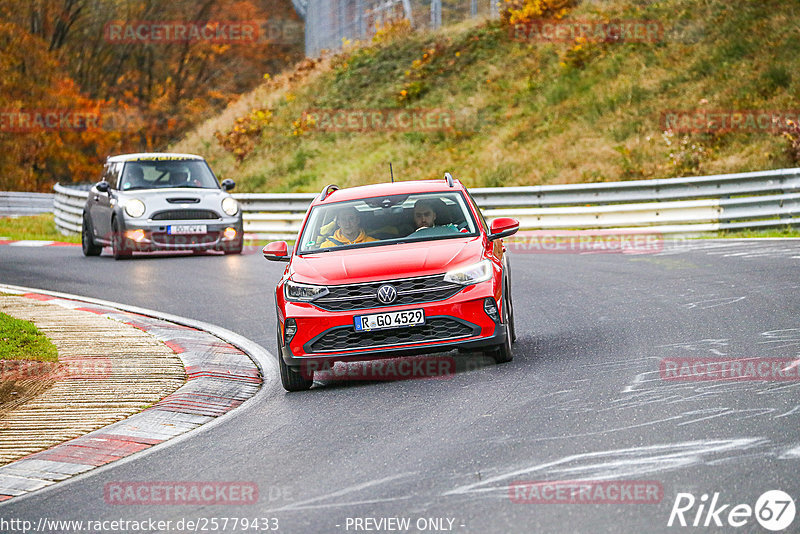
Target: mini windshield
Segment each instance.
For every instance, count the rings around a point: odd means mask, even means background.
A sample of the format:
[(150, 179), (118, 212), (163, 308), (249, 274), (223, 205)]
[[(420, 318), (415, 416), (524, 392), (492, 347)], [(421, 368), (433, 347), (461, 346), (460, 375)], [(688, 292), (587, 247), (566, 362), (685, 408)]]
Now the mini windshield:
[(311, 212), (301, 237), (299, 254), (327, 251), (347, 247), (364, 247), (414, 241), (442, 239), (477, 235), (476, 223), (462, 194), (458, 192), (448, 193), (428, 193), (384, 196), (315, 206)]
[(120, 190), (127, 191), (141, 189), (176, 188), (192, 188), (219, 189), (219, 184), (205, 161), (201, 160), (188, 160), (154, 161), (145, 160), (126, 162), (123, 171), (120, 182)]

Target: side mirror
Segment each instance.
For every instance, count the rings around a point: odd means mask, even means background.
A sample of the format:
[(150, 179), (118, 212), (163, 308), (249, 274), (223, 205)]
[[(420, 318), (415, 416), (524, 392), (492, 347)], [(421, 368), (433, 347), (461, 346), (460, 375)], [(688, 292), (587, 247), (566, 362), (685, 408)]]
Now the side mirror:
[(288, 251), (288, 244), (284, 241), (279, 241), (277, 242), (272, 242), (266, 245), (262, 250), (262, 252), (265, 258), (270, 261), (279, 261), (288, 262), (290, 258)]
[(106, 193), (108, 192), (110, 188), (110, 184), (106, 181), (99, 181), (95, 186), (95, 187), (98, 191), (102, 193)]
[(222, 189), (226, 191), (230, 191), (234, 189), (235, 187), (235, 182), (231, 179), (226, 179), (222, 181), (221, 185)]
[(515, 219), (506, 217), (502, 217), (493, 220), (490, 227), (490, 231), (489, 240), (494, 240), (510, 236), (516, 233), (519, 228), (519, 221)]

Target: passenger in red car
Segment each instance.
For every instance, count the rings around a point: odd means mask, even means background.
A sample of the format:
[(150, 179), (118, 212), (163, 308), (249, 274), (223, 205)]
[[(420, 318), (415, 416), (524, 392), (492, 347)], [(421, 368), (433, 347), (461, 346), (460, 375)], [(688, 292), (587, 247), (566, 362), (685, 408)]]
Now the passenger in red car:
[(375, 238), (368, 236), (361, 226), (361, 218), (357, 209), (353, 207), (342, 208), (335, 218), (338, 228), (334, 234), (328, 237), (321, 245), (322, 248), (377, 241)]

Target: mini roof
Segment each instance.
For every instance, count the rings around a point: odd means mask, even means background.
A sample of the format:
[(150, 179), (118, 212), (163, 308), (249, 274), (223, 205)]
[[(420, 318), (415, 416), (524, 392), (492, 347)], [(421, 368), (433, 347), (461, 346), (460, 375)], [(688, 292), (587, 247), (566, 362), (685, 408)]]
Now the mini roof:
[(137, 153), (135, 154), (127, 154), (112, 156), (108, 157), (107, 161), (114, 163), (122, 162), (141, 161), (171, 161), (194, 160), (204, 160), (204, 158), (200, 156), (191, 154), (167, 153)]

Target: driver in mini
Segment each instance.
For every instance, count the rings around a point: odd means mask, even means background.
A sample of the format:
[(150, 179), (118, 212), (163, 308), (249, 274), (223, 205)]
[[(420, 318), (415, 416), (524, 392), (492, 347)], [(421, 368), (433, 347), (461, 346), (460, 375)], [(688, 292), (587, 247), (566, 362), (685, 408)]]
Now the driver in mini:
[(130, 164), (126, 166), (122, 190), (145, 187), (146, 183), (144, 179), (144, 173), (142, 167), (138, 165), (132, 165)]
[(320, 246), (323, 248), (377, 241), (378, 240), (367, 235), (365, 231), (361, 228), (361, 218), (357, 209), (353, 207), (347, 207), (341, 209), (337, 214), (335, 220), (338, 228), (333, 235), (328, 237)]

